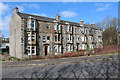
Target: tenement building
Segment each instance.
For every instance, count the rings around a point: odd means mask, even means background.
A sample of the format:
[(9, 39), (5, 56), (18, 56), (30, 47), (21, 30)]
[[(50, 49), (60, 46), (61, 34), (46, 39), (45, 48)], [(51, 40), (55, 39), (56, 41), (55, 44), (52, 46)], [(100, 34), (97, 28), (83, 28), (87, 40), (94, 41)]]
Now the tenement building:
[(86, 25), (83, 20), (80, 20), (80, 23), (78, 23), (62, 20), (60, 19), (60, 15), (56, 15), (56, 19), (52, 18), (45, 17), (29, 14), (27, 14), (19, 12), (17, 7), (16, 6), (14, 10), (13, 11), (13, 15), (10, 24), (10, 55), (16, 57), (23, 59), (24, 58), (31, 56), (41, 56), (56, 55), (63, 54), (67, 52), (75, 51), (76, 52), (80, 50), (85, 50), (89, 47), (91, 49), (98, 48), (102, 48), (102, 30), (97, 28), (95, 25), (95, 24)]

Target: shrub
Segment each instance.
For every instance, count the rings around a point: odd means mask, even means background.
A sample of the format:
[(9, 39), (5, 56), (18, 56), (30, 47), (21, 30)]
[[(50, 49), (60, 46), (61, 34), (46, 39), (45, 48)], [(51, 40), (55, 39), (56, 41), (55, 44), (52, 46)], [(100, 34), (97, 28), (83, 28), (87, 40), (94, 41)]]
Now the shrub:
[(104, 48), (102, 49), (103, 48), (94, 49), (96, 55), (97, 54), (103, 54), (110, 53), (114, 53), (118, 52), (118, 46), (116, 45), (106, 45), (102, 47)]
[(11, 60), (15, 60), (19, 61), (20, 59), (12, 56), (11, 58), (10, 56)]
[(2, 55), (8, 55), (8, 52), (3, 52)]

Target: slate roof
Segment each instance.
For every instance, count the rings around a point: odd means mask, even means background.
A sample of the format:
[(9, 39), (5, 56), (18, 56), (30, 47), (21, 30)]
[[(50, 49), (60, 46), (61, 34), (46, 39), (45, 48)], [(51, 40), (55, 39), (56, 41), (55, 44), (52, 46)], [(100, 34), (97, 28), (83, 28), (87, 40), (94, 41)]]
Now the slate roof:
[(26, 19), (30, 17), (30, 16), (38, 20), (47, 21), (52, 22), (56, 19), (46, 17), (35, 15), (23, 13), (18, 12), (18, 15), (22, 18), (26, 18)]
[[(35, 19), (42, 21), (51, 22), (55, 21), (57, 19), (45, 17), (36, 15), (29, 14), (18, 12), (18, 14), (20, 17), (24, 19), (25, 18), (26, 19), (30, 17), (30, 16)], [(88, 27), (96, 29), (98, 29), (98, 28), (94, 26), (90, 26), (84, 25), (86, 26), (80, 26), (80, 23), (73, 22), (62, 20), (60, 20), (60, 23), (64, 24), (69, 23), (70, 25), (74, 25), (80, 27), (84, 27), (88, 28)]]

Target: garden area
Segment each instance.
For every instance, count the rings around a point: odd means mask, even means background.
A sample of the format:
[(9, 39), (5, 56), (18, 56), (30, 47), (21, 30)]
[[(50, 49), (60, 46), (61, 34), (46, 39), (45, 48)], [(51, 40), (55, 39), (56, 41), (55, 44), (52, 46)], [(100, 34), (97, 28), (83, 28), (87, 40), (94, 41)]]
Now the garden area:
[(107, 55), (114, 54), (118, 54), (118, 45), (105, 45), (107, 46), (103, 46), (103, 48), (100, 48), (92, 50), (88, 49), (83, 51), (83, 50), (78, 51), (80, 52), (73, 52), (75, 51), (65, 53), (60, 55), (49, 56), (45, 57), (41, 56), (35, 56), (30, 59), (56, 59), (61, 58), (74, 57), (86, 56), (97, 55)]
[[(65, 53), (60, 55), (46, 56), (33, 56), (32, 58), (26, 59), (24, 60), (28, 60), (43, 59), (56, 59), (61, 58), (76, 57), (88, 56), (95, 55), (107, 55), (114, 54), (118, 54), (118, 45), (105, 45), (107, 46), (103, 46), (103, 48), (100, 48), (92, 50), (89, 49), (85, 50), (80, 50), (79, 52), (75, 52), (73, 51)], [(2, 56), (1, 61), (20, 61), (20, 59), (15, 57), (9, 56), (9, 54), (5, 52), (3, 54), (2, 52), (1, 58)]]

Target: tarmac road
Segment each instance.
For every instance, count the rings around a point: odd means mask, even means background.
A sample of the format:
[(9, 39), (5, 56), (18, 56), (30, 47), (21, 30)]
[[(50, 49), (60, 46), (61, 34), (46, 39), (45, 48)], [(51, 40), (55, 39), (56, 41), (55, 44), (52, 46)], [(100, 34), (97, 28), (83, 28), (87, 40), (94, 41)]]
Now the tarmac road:
[[(2, 77), (5, 78), (108, 78), (106, 79), (113, 78), (118, 78), (118, 73), (119, 73), (118, 69), (119, 69), (118, 63), (119, 63), (118, 55), (106, 55), (104, 56), (97, 56), (89, 57), (75, 58), (59, 59), (55, 60), (51, 60), (35, 61), (30, 61), (28, 64), (32, 63), (30, 64), (36, 64), (38, 65), (34, 65), (28, 66), (27, 65), (24, 67), (20, 66), (18, 67), (14, 66), (13, 68), (11, 65), (11, 68), (9, 65), (13, 64), (15, 62), (7, 63), (2, 63), (5, 65), (9, 66), (9, 67), (3, 68), (2, 71)], [(23, 62), (17, 63), (16, 61), (16, 64), (25, 64), (28, 62)], [(42, 63), (46, 63), (46, 65), (41, 65), (39, 64), (44, 64)]]

